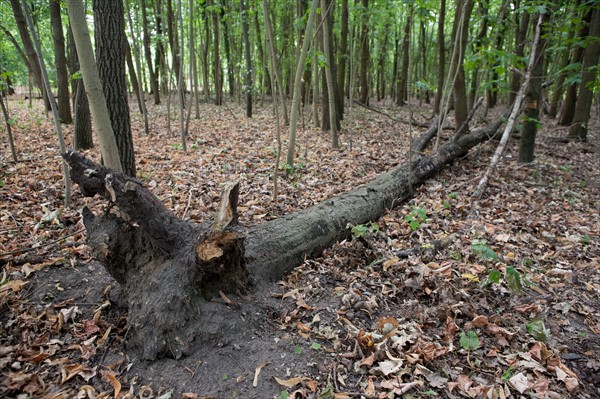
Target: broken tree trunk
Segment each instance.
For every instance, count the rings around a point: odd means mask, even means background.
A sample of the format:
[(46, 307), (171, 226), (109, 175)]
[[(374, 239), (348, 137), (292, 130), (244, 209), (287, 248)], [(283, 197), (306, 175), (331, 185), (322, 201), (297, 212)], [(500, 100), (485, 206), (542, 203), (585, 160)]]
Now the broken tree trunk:
[(411, 190), (438, 172), (441, 168), (479, 143), (494, 136), (503, 122), (501, 118), (493, 124), (450, 141), (434, 153), (426, 155), (422, 152), (437, 132), (437, 121), (413, 144), (411, 161), (350, 192), (339, 195), (307, 209), (246, 229), (237, 223), (238, 184), (229, 184), (223, 191), (219, 211), (214, 221), (200, 224), (179, 219), (136, 179), (114, 172), (71, 151), (63, 155), (72, 168), (72, 176), (85, 196), (99, 195), (118, 208), (97, 216), (87, 209), (82, 210), (88, 237), (87, 242), (93, 255), (122, 286), (127, 301), (129, 331), (126, 345), (147, 359), (168, 356), (179, 357), (189, 352), (192, 341), (196, 344), (223, 337), (248, 315), (241, 310), (237, 311), (218, 301), (226, 293), (240, 294), (255, 290), (262, 285), (280, 279), (306, 259), (320, 254), (323, 250), (349, 234), (348, 224), (355, 225), (375, 220), (387, 210), (398, 205), (411, 196)]

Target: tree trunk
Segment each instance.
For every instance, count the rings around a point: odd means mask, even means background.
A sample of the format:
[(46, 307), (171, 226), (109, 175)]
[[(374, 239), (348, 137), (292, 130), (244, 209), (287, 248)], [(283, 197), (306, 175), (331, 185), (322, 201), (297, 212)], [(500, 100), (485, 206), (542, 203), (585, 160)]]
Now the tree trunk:
[(177, 32), (175, 26), (175, 20), (173, 10), (172, 0), (167, 0), (167, 33), (169, 44), (171, 50), (171, 54), (173, 65), (173, 69), (176, 77), (178, 77), (180, 72), (179, 55), (179, 45), (177, 36)]
[(368, 106), (369, 102), (368, 72), (369, 60), (370, 57), (369, 52), (368, 27), (368, 0), (362, 0), (362, 4), (363, 8), (361, 17), (362, 19), (362, 23), (360, 39), (360, 102)]
[(215, 105), (223, 105), (223, 94), (221, 72), (220, 49), (220, 31), (219, 27), (220, 23), (219, 21), (220, 17), (219, 13), (215, 11), (212, 12), (213, 34), (214, 35), (213, 62), (214, 81), (215, 89)]
[(155, 55), (156, 79), (159, 83), (159, 85), (163, 87), (163, 91), (166, 92), (167, 88), (167, 79), (165, 79), (167, 69), (165, 57), (165, 52), (163, 43), (162, 12), (162, 4), (161, 0), (156, 0), (155, 7), (155, 25), (157, 42)]
[[(467, 119), (468, 115), (468, 109), (465, 76), (463, 64), (467, 46), (468, 32), (470, 17), (474, 2), (473, 0), (458, 0), (457, 7), (453, 28), (454, 47), (452, 62), (452, 68), (454, 81), (453, 90), (454, 106), (456, 129), (459, 129)], [(468, 131), (467, 127), (464, 131)]]
[(290, 120), (290, 128), (288, 144), (288, 149), (286, 162), (293, 171), (293, 169), (296, 141), (296, 133), (299, 114), (302, 82), (302, 77), (308, 52), (312, 38), (312, 33), (315, 23), (316, 10), (319, 0), (313, 0), (310, 11), (309, 17), (307, 22), (301, 51), (297, 63), (294, 84), (293, 96)]
[(550, 18), (550, 11), (542, 15), (542, 25), (541, 29), (543, 34), (539, 37), (538, 52), (539, 56), (536, 56), (532, 69), (529, 84), (526, 93), (526, 99), (527, 107), (524, 113), (525, 117), (522, 125), (519, 150), (518, 161), (524, 163), (531, 163), (534, 159), (535, 141), (538, 128), (541, 123), (539, 119), (540, 111), (542, 104), (542, 84), (544, 79), (545, 57), (548, 42), (548, 38), (551, 33), (551, 29), (548, 25)]
[(46, 109), (49, 110), (50, 106), (49, 98), (43, 83), (40, 65), (27, 25), (19, 0), (10, 0), (11, 6), (22, 43), (34, 78), (37, 85), (40, 89), (43, 98), (45, 102)]
[(440, 5), (440, 14), (438, 18), (438, 31), (437, 35), (438, 45), (438, 71), (436, 96), (434, 106), (434, 114), (440, 114), (440, 109), (443, 92), (445, 65), (445, 39), (444, 32), (445, 14), (446, 0), (441, 0)]
[(84, 207), (83, 220), (87, 230), (87, 242), (94, 256), (122, 286), (129, 308), (128, 316), (129, 332), (127, 343), (129, 349), (140, 352), (146, 360), (169, 355), (178, 358), (195, 349), (190, 344), (201, 345), (217, 338), (222, 339), (231, 329), (240, 329), (239, 319), (248, 304), (241, 298), (237, 309), (210, 299), (220, 296), (246, 292), (280, 279), (309, 257), (317, 256), (326, 248), (349, 235), (348, 224), (356, 225), (377, 219), (386, 210), (410, 197), (412, 192), (409, 188), (420, 185), (444, 166), (476, 145), (494, 135), (502, 123), (500, 119), (491, 126), (474, 131), (442, 146), (439, 151), (426, 156), (418, 155), (436, 133), (437, 120), (414, 144), (412, 161), (380, 176), (362, 187), (327, 200), (310, 208), (247, 229), (237, 224), (237, 203), (239, 188), (237, 184), (229, 184), (224, 189), (219, 210), (214, 220), (199, 224), (179, 219), (138, 181), (100, 166), (73, 152), (64, 155), (72, 169), (73, 180), (79, 184), (82, 194), (89, 197), (98, 194), (119, 208), (119, 216), (113, 211), (97, 217)]
[(402, 49), (402, 64), (400, 78), (398, 82), (398, 95), (396, 101), (396, 105), (405, 105), (408, 100), (408, 81), (410, 45), (411, 39), (411, 32), (413, 17), (413, 9), (414, 11), (413, 3), (410, 3), (407, 20), (405, 25)]
[[(515, 40), (516, 40), (515, 47), (515, 55), (517, 59), (522, 58), (524, 54), (524, 50), (527, 38), (527, 33), (529, 25), (530, 15), (527, 10), (523, 10), (521, 17), (519, 21), (519, 26), (517, 34)], [(513, 103), (519, 88), (521, 84), (521, 76), (520, 72), (513, 71), (512, 76), (509, 97), (509, 103)]]
[(342, 110), (342, 119), (343, 117), (345, 90), (345, 85), (346, 67), (348, 56), (348, 23), (349, 17), (348, 4), (348, 0), (342, 0), (342, 7), (340, 39), (338, 49), (337, 87), (338, 91), (337, 99), (339, 103), (338, 108)]
[(159, 89), (158, 78), (152, 63), (152, 56), (150, 42), (150, 37), (147, 18), (146, 0), (141, 0), (142, 23), (144, 55), (146, 60), (146, 64), (149, 72), (150, 83), (154, 98), (154, 102), (156, 105), (160, 104), (160, 94)]
[[(571, 82), (566, 89), (566, 93), (558, 124), (564, 126), (568, 126), (572, 123), (575, 111), (577, 98), (577, 92), (578, 84), (575, 82)], [(584, 41), (589, 32), (592, 13), (591, 8), (585, 15), (583, 19), (581, 28), (578, 35), (579, 40)], [(571, 59), (571, 64), (577, 64), (581, 63), (584, 52), (584, 48), (579, 44), (574, 46), (572, 58)]]
[(594, 7), (592, 11), (588, 40), (588, 44), (583, 57), (582, 74), (582, 78), (578, 95), (572, 124), (569, 131), (569, 137), (576, 138), (583, 141), (587, 141), (588, 124), (593, 98), (593, 93), (590, 86), (595, 80), (600, 53), (600, 8)]
[(234, 63), (232, 60), (232, 53), (230, 43), (229, 30), (228, 21), (225, 17), (225, 8), (221, 6), (219, 20), (221, 27), (221, 31), (223, 34), (223, 45), (225, 53), (225, 57), (227, 69), (227, 79), (229, 90), (229, 94), (232, 98), (235, 93)]
[(68, 78), (67, 65), (64, 36), (63, 32), (59, 0), (50, 0), (50, 16), (55, 53), (55, 62), (58, 90), (58, 110), (61, 123), (69, 124), (73, 122), (71, 113)]
[(96, 48), (96, 61), (98, 65), (98, 70), (109, 112), (112, 127), (119, 151), (119, 155), (124, 174), (135, 176), (136, 171), (127, 94), (125, 72), (125, 49), (126, 41), (124, 21), (124, 12), (122, 0), (94, 0), (93, 4)]
[[(489, 0), (479, 0), (480, 24), (480, 29), (473, 42), (473, 53), (476, 54), (484, 51), (484, 40), (487, 36), (488, 22), (489, 18), (488, 14), (489, 4)], [(479, 78), (481, 73), (479, 65), (477, 63), (472, 72), (471, 87), (468, 94), (468, 109), (471, 109), (475, 103), (479, 88)]]
[[(272, 95), (271, 88), (271, 78), (268, 65), (269, 61), (265, 53), (265, 49), (262, 43), (260, 26), (259, 19), (259, 9), (252, 13), (254, 14), (253, 19), (254, 21), (255, 35), (259, 57), (263, 68), (262, 81), (261, 87), (263, 88), (268, 95)], [(266, 51), (268, 52), (268, 48)]]
[[(73, 145), (76, 151), (93, 148), (93, 137), (90, 112), (88, 99), (84, 87), (84, 83), (80, 75), (77, 79), (72, 79), (72, 91), (75, 95), (73, 101), (73, 114), (74, 134)], [(71, 27), (69, 24), (67, 40), (68, 48), (68, 63), (71, 76), (80, 71), (79, 61)]]
[(116, 139), (113, 130), (107, 105), (95, 60), (86, 20), (86, 16), (83, 4), (81, 0), (67, 0), (67, 7), (75, 44), (77, 49), (77, 54), (85, 86), (85, 90), (87, 94), (97, 134), (100, 144), (100, 149), (104, 163), (113, 170), (119, 171), (123, 170), (121, 164)]
[(250, 47), (248, 31), (248, 17), (249, 19), (248, 11), (243, 0), (241, 0), (240, 3), (242, 18), (242, 24), (244, 45), (245, 63), (244, 86), (245, 86), (244, 90), (246, 98), (246, 115), (248, 118), (252, 118), (252, 99), (253, 95), (252, 70), (252, 61), (250, 55)]
[(282, 105), (283, 113), (284, 125), (289, 125), (289, 118), (284, 93), (284, 83), (281, 74), (281, 68), (276, 56), (274, 37), (269, 9), (267, 0), (263, 0), (263, 13), (265, 28), (265, 42), (268, 47), (269, 52), (269, 56), (273, 65), (274, 72), (273, 73), (279, 93)]
[[(326, 58), (326, 63), (325, 72), (329, 106), (329, 114), (330, 126), (332, 134), (332, 147), (335, 149), (339, 149), (338, 125), (336, 105), (333, 75), (331, 67), (333, 64), (333, 59), (329, 56), (333, 53), (330, 48), (331, 30), (331, 26), (328, 24), (330, 19), (328, 15), (331, 11), (325, 13), (323, 23), (323, 47)], [(326, 10), (328, 9), (326, 0), (321, 0), (321, 9)]]
[(127, 68), (129, 72), (130, 82), (132, 91), (133, 91), (137, 101), (140, 114), (143, 114), (143, 107), (142, 98), (140, 92), (144, 90), (140, 86), (140, 82), (138, 82), (136, 70), (134, 64), (132, 53), (129, 43), (126, 41), (125, 43), (126, 61)]

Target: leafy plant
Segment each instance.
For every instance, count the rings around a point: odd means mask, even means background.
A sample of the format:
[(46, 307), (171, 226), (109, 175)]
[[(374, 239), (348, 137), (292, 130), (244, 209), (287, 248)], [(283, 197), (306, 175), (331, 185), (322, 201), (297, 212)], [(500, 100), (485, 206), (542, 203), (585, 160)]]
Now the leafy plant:
[(419, 229), (422, 223), (426, 221), (426, 216), (427, 214), (425, 209), (416, 207), (411, 210), (411, 212), (404, 216), (404, 221), (408, 223), (412, 231), (415, 231)]
[(322, 346), (321, 345), (321, 344), (315, 342), (311, 344), (310, 348), (314, 350), (320, 350)]
[(514, 367), (512, 364), (506, 371), (504, 371), (501, 377), (503, 381), (507, 381), (511, 378), (513, 373)]
[(303, 350), (301, 347), (297, 346), (294, 349), (294, 353), (298, 355), (302, 354)]
[(501, 272), (497, 270), (491, 270), (488, 274), (487, 278), (486, 278), (482, 284), (483, 287), (493, 283), (494, 284), (499, 284), (502, 276)]
[(587, 246), (591, 244), (591, 239), (589, 235), (585, 235), (581, 237), (581, 241), (583, 245)]
[(472, 243), (471, 248), (474, 254), (481, 258), (486, 260), (495, 261), (499, 260), (499, 256), (488, 246), (486, 240), (473, 240)]
[(365, 238), (368, 234), (375, 233), (380, 231), (379, 227), (375, 222), (370, 222), (366, 224), (361, 224), (353, 226), (350, 224), (346, 227), (351, 228), (352, 235), (356, 238)]
[(181, 143), (175, 143), (170, 146), (174, 149), (178, 150), (182, 150), (183, 148)]
[(460, 337), (460, 344), (462, 348), (468, 351), (474, 350), (480, 347), (480, 342), (476, 332), (472, 330), (466, 332), (461, 332)]
[(509, 288), (514, 292), (518, 292), (522, 289), (523, 283), (521, 273), (513, 267), (506, 267), (505, 280)]
[(286, 390), (285, 390), (281, 392), (278, 398), (279, 399), (289, 399), (289, 392)]
[(549, 336), (549, 331), (547, 330), (543, 321), (541, 318), (535, 318), (526, 324), (526, 329), (528, 333), (534, 337), (538, 341), (546, 342)]

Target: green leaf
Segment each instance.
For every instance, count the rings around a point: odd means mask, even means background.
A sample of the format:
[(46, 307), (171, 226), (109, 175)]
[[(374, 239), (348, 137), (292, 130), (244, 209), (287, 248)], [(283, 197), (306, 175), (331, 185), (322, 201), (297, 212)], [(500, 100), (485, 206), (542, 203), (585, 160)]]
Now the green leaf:
[(488, 273), (487, 279), (484, 281), (483, 285), (485, 286), (492, 283), (497, 284), (499, 284), (501, 277), (502, 276), (500, 271), (497, 270), (493, 270)]
[(321, 344), (317, 343), (312, 343), (310, 347), (312, 349), (316, 350), (320, 350), (321, 348)]
[(303, 351), (301, 347), (297, 346), (294, 349), (294, 353), (298, 355), (302, 354)]
[(472, 245), (472, 250), (475, 255), (486, 260), (496, 261), (500, 259), (497, 254), (490, 247), (486, 245), (486, 240), (473, 240)]
[(461, 332), (460, 339), (460, 344), (463, 349), (468, 350), (473, 350), (477, 349), (480, 345), (480, 343), (477, 335), (475, 331), (471, 330), (470, 329), (467, 333)]
[(546, 342), (549, 336), (549, 331), (545, 327), (543, 320), (540, 318), (535, 318), (526, 324), (527, 332), (534, 337), (538, 341)]
[(285, 390), (281, 392), (279, 396), (279, 399), (289, 399), (289, 392), (286, 390)]
[(7, 124), (12, 126), (13, 125), (16, 123), (16, 119), (14, 118), (9, 118), (7, 122)]
[(503, 381), (507, 381), (512, 377), (514, 366), (511, 365), (506, 371), (504, 371), (501, 377)]
[(509, 288), (514, 292), (519, 292), (522, 288), (522, 281), (520, 272), (518, 271), (513, 267), (506, 267), (505, 279)]

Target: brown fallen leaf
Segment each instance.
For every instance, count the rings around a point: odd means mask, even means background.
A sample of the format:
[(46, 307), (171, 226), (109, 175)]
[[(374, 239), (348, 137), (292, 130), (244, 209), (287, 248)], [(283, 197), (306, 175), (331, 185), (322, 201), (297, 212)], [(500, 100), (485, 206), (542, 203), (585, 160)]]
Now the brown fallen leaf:
[(308, 378), (306, 377), (296, 377), (285, 380), (276, 377), (273, 378), (277, 381), (277, 383), (288, 388), (292, 388), (297, 385), (303, 381), (308, 380)]
[(258, 383), (258, 378), (260, 373), (262, 369), (263, 368), (269, 364), (270, 364), (270, 362), (266, 362), (257, 366), (255, 370), (255, 373), (252, 386), (255, 387), (257, 387)]
[(114, 398), (117, 399), (121, 390), (121, 384), (115, 376), (115, 374), (109, 371), (103, 371), (105, 370), (101, 371), (101, 375), (109, 381), (110, 381), (113, 386), (114, 390)]

